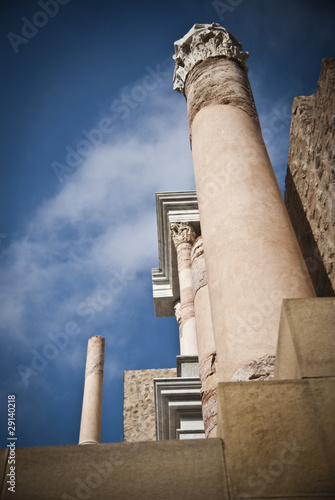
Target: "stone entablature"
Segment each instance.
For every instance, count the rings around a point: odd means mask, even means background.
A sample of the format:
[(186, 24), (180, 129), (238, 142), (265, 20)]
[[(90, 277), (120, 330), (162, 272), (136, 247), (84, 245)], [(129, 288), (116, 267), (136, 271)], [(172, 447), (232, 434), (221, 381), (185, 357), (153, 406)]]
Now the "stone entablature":
[(173, 89), (184, 94), (185, 81), (189, 72), (197, 64), (211, 57), (221, 56), (238, 61), (244, 67), (249, 54), (243, 51), (242, 45), (225, 29), (217, 23), (210, 24), (195, 24), (187, 34), (181, 39), (174, 43), (175, 51), (174, 59), (176, 64), (173, 80)]
[(197, 234), (200, 234), (200, 226), (197, 196), (195, 191), (178, 191), (176, 192), (166, 192), (156, 193), (157, 232), (158, 240), (159, 268), (152, 268), (153, 299), (154, 298), (155, 317), (160, 317), (175, 316), (174, 304), (179, 300), (179, 282), (177, 262), (177, 255), (171, 235), (171, 223), (191, 223)]
[(194, 439), (204, 438), (205, 437), (200, 394), (201, 383), (199, 379), (195, 377), (178, 377), (172, 380), (166, 379), (154, 379), (156, 422), (156, 430), (157, 440)]

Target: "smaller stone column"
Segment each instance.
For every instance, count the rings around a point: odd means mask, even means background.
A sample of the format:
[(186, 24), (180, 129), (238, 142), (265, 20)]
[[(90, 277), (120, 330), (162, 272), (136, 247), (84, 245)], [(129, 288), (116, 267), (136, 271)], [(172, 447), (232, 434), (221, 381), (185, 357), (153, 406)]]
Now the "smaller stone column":
[(202, 410), (205, 432), (206, 437), (216, 437), (217, 433), (217, 388), (218, 380), (215, 342), (212, 324), (211, 312), (205, 263), (202, 236), (199, 236), (192, 247), (191, 257), (193, 288), (194, 303), (199, 364), (199, 377), (201, 381), (201, 388)]
[(105, 339), (101, 336), (94, 336), (88, 340), (85, 380), (83, 401), (79, 442), (80, 445), (87, 444), (97, 444), (101, 442), (101, 429), (102, 407), (103, 374), (104, 366), (104, 353)]
[(171, 233), (174, 244), (176, 248), (177, 255), (178, 271), (180, 291), (180, 314), (181, 318), (180, 331), (180, 354), (183, 356), (198, 356), (196, 332), (195, 317), (192, 284), (191, 255), (191, 249), (196, 237), (196, 234), (192, 226), (188, 223), (171, 223)]

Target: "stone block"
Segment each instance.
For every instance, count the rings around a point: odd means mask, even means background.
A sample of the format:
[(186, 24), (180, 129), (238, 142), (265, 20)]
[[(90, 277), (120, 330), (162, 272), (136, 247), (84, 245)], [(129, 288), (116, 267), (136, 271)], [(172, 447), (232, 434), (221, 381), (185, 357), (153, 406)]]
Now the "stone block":
[(218, 427), (220, 438), (224, 435), (225, 455), (231, 499), (296, 498), (302, 499), (332, 497), (335, 493), (335, 378), (330, 378), (287, 381), (232, 382), (219, 384), (219, 404)]
[[(228, 499), (226, 478), (224, 472), (222, 441), (218, 439), (207, 440), (124, 443), (115, 443), (98, 445), (21, 448), (16, 449), (17, 465), (17, 489), (14, 500), (72, 500), (76, 499), (105, 500), (169, 500), (202, 500), (207, 497), (213, 500), (223, 500)], [(13, 498), (13, 494), (4, 488), (0, 499)]]
[(335, 298), (312, 298), (310, 299), (287, 299), (283, 301), (278, 341), (275, 372), (275, 379), (294, 379), (335, 376)]

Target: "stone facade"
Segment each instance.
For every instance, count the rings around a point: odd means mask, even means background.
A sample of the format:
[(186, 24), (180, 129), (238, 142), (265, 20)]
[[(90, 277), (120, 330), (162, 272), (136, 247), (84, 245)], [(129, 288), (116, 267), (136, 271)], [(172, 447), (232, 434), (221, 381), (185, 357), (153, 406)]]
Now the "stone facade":
[(303, 96), (295, 98), (293, 103), (287, 176), (286, 181), (285, 202), (316, 291), (318, 296), (333, 296), (335, 289), (335, 268), (334, 264), (335, 246), (335, 98), (334, 90), (335, 84), (335, 58), (327, 58), (322, 60), (321, 71), (316, 94), (307, 97)]
[(124, 441), (130, 442), (145, 441), (156, 441), (154, 389), (153, 378), (171, 378), (176, 377), (176, 368), (166, 369), (155, 369), (124, 371), (124, 393), (123, 416), (123, 425)]

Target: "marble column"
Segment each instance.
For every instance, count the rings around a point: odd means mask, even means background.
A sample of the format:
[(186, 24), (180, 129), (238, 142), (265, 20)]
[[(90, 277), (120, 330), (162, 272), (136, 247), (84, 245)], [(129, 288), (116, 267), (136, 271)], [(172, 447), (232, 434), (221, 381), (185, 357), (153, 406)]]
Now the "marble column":
[(227, 381), (246, 363), (273, 356), (276, 348), (282, 299), (313, 297), (315, 293), (298, 244), (290, 222), (262, 136), (245, 64), (248, 54), (243, 52), (241, 44), (219, 24), (207, 25), (196, 24), (182, 39), (175, 42), (175, 61), (174, 88), (186, 96), (193, 159), (208, 282), (211, 310), (217, 357), (219, 381)]
[(101, 428), (102, 406), (103, 373), (104, 367), (104, 355), (105, 339), (101, 336), (94, 336), (88, 340), (86, 367), (84, 391), (80, 429), (79, 444), (97, 444), (101, 442)]
[(202, 235), (196, 239), (191, 251), (192, 279), (197, 340), (199, 364), (199, 377), (201, 381), (201, 388), (202, 410), (205, 432), (206, 437), (216, 437), (217, 425), (217, 385), (218, 381), (217, 372), (216, 352), (214, 336), (212, 325), (211, 312), (209, 298), (208, 287), (203, 248)]
[(171, 223), (171, 233), (174, 244), (176, 248), (180, 293), (180, 315), (181, 319), (180, 330), (180, 354), (183, 356), (197, 356), (198, 354), (196, 334), (195, 317), (193, 297), (192, 284), (191, 255), (191, 249), (196, 237), (196, 234), (192, 226), (188, 223)]

